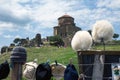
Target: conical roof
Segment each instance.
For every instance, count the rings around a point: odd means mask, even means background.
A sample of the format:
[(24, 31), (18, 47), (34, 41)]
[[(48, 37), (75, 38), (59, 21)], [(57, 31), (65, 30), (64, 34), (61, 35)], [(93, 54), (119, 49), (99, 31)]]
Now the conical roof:
[(58, 18), (58, 20), (62, 18), (71, 18), (75, 19), (69, 15), (66, 14)]

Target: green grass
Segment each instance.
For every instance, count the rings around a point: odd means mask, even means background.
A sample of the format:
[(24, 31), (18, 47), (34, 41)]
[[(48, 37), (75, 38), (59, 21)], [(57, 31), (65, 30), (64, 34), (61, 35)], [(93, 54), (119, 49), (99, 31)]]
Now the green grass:
[(64, 48), (50, 47), (42, 47), (40, 48), (31, 48), (27, 49), (27, 54), (28, 58), (27, 56), (27, 61), (31, 61), (35, 59), (35, 58), (38, 59), (38, 63), (46, 62), (48, 59), (51, 63), (54, 62), (56, 60), (61, 63), (65, 64), (68, 63), (68, 59), (74, 57), (72, 56), (76, 56), (77, 55), (73, 53), (75, 53), (70, 47), (68, 48)]
[[(38, 59), (38, 63), (37, 61), (38, 64), (45, 62), (49, 60), (51, 64), (52, 63), (56, 60), (60, 63), (65, 64), (63, 65), (67, 65), (68, 64), (70, 59), (72, 58), (73, 63), (73, 65), (74, 63), (77, 69), (78, 71), (78, 65), (77, 66), (76, 64), (78, 64), (77, 60), (78, 59), (77, 56), (76, 52), (71, 49), (71, 47), (64, 48), (60, 48), (48, 46), (42, 46), (44, 47), (36, 48), (32, 47), (30, 48), (26, 48), (27, 54), (27, 62), (32, 61), (35, 59)], [(0, 56), (0, 63), (5, 62), (3, 61), (8, 60), (10, 63), (10, 54), (11, 52), (7, 53), (5, 53), (1, 55)], [(120, 50), (120, 45), (110, 45), (108, 46), (107, 44), (106, 49), (107, 50)], [(97, 46), (91, 49), (98, 50), (103, 50), (103, 46)], [(10, 80), (10, 74), (9, 77), (5, 80)], [(22, 80), (27, 80), (23, 78)]]
[[(35, 59), (39, 60), (38, 61), (37, 63), (39, 64), (45, 62), (49, 60), (51, 62), (49, 63), (53, 63), (56, 59), (58, 62), (59, 63), (63, 63), (61, 64), (67, 65), (68, 64), (70, 59), (72, 58), (73, 60), (73, 64), (77, 64), (77, 56), (75, 52), (69, 47), (67, 48), (62, 48), (52, 47), (48, 46), (50, 47), (42, 46), (44, 47), (36, 48), (32, 48), (34, 47), (28, 48), (26, 48), (27, 54), (27, 62), (32, 61)], [(5, 53), (1, 55), (0, 56), (0, 63), (5, 62), (3, 61), (8, 60), (10, 63), (10, 53)], [(9, 77), (5, 80), (10, 80), (10, 74)], [(24, 78), (23, 80), (25, 80)]]
[[(105, 50), (112, 51), (112, 50), (115, 51), (119, 51), (120, 49), (120, 45), (105, 45)], [(99, 46), (95, 46), (94, 49), (95, 50), (104, 50), (104, 47), (101, 45), (97, 45)]]

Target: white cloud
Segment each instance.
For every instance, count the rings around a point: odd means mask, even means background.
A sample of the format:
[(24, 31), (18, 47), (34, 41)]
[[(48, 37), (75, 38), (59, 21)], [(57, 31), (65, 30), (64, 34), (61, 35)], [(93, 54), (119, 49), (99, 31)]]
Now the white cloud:
[(4, 38), (10, 39), (8, 38), (13, 38), (13, 36), (11, 35), (4, 35)]
[(3, 31), (17, 31), (17, 28), (11, 23), (0, 22), (0, 29), (1, 33)]
[[(120, 15), (119, 17), (120, 9), (120, 0), (94, 0), (91, 2), (88, 0), (0, 0), (0, 6), (1, 4), (0, 11), (0, 35), (5, 35), (5, 33), (10, 35), (3, 36), (7, 38), (13, 37), (14, 39), (15, 35), (19, 35), (16, 37), (24, 37), (33, 36), (37, 33), (41, 33), (42, 35), (47, 36), (53, 34), (53, 27), (58, 25), (58, 18), (66, 13), (71, 16), (75, 19), (76, 26), (77, 26), (85, 30), (91, 29), (92, 25), (97, 21), (95, 20), (105, 19), (109, 20), (112, 24), (119, 26), (120, 20)], [(86, 3), (89, 2), (91, 3)], [(98, 2), (95, 2), (96, 1)], [(93, 3), (94, 2), (96, 3)], [(7, 32), (9, 33), (6, 33)]]
[(18, 38), (22, 38), (20, 35), (16, 35), (16, 37), (15, 35), (13, 39)]
[(34, 17), (34, 20), (40, 22), (41, 25), (45, 27), (53, 27), (54, 23), (57, 22), (57, 18), (65, 14), (66, 13), (70, 13), (71, 9), (72, 11), (74, 7), (71, 6), (74, 6), (77, 1), (72, 1), (66, 2), (68, 1), (54, 0), (45, 0), (44, 4), (36, 7), (35, 7), (33, 12), (32, 10), (32, 14), (36, 14), (35, 15), (31, 15), (33, 19)]
[[(29, 21), (29, 19), (32, 19), (38, 22), (40, 22), (38, 23), (42, 26), (40, 27), (53, 27), (56, 22), (57, 24), (57, 18), (61, 16), (66, 13), (68, 13), (68, 14), (72, 12), (75, 8), (80, 8), (75, 4), (78, 4), (82, 6), (80, 3), (80, 1), (73, 1), (75, 0), (66, 1), (62, 0), (64, 1), (58, 0), (43, 0), (45, 1), (34, 0), (30, 1), (32, 0), (11, 0), (10, 4), (9, 2), (8, 4), (7, 0), (3, 1), (5, 2), (2, 2), (2, 4), (6, 4), (1, 6), (6, 6), (6, 10), (10, 12), (9, 13), (13, 14), (12, 15), (12, 18), (16, 21), (8, 20), (13, 22), (15, 23), (19, 23), (21, 24), (25, 22)], [(13, 16), (14, 14), (14, 18)], [(21, 5), (22, 4), (24, 5)]]
[(32, 20), (29, 14), (30, 14), (29, 10), (25, 7), (19, 4), (19, 1), (21, 0), (14, 0), (8, 1), (10, 0), (3, 0), (5, 1), (1, 1), (0, 4), (1, 5), (0, 10), (0, 21), (13, 23), (14, 24), (21, 25), (25, 25), (31, 21), (32, 21)]
[(120, 9), (120, 0), (111, 0), (114, 2), (109, 3), (111, 4), (107, 6), (110, 8), (116, 9), (114, 8), (119, 9)]
[(14, 16), (22, 17), (23, 14), (24, 16), (27, 12), (26, 8), (25, 10), (24, 7), (22, 7), (19, 3), (20, 0), (1, 0), (0, 2), (1, 8), (5, 9), (6, 10), (11, 12), (8, 14), (14, 14)]
[(10, 34), (7, 35), (3, 35), (4, 38), (9, 39), (21, 38), (23, 38), (19, 35), (15, 35), (17, 36), (9, 35)]
[(0, 31), (0, 35), (2, 35), (4, 33)]
[(104, 7), (113, 9), (117, 10), (115, 9), (120, 9), (120, 0), (98, 0), (97, 7)]

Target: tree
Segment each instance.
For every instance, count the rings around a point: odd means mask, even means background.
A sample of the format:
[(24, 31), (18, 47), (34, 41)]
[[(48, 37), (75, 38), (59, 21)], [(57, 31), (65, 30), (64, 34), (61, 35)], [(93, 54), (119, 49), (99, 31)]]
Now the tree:
[(15, 46), (15, 44), (13, 43), (11, 43), (8, 49), (8, 51), (12, 51)]
[(16, 38), (12, 41), (17, 45), (19, 45), (21, 39), (20, 38)]
[(119, 36), (119, 34), (114, 33), (113, 38), (116, 40)]
[(8, 46), (3, 46), (1, 49), (1, 54), (6, 53), (4, 52), (8, 51)]
[(35, 38), (33, 38), (32, 40), (31, 38), (29, 45), (30, 47), (34, 47), (35, 45)]
[(50, 44), (57, 46), (64, 46), (64, 43), (61, 37), (59, 36), (52, 36), (48, 38), (50, 42)]
[(16, 44), (12, 43), (11, 42), (10, 47), (15, 47), (15, 45)]
[(28, 38), (24, 39), (24, 38), (19, 39), (21, 38), (15, 38), (13, 42), (18, 46), (24, 46), (24, 47), (28, 45)]
[(27, 39), (21, 39), (20, 41), (20, 45), (23, 46), (27, 46), (28, 42)]
[(42, 44), (41, 39), (41, 34), (37, 33), (39, 34), (36, 34), (35, 38), (36, 46), (39, 47), (40, 47), (41, 42)]

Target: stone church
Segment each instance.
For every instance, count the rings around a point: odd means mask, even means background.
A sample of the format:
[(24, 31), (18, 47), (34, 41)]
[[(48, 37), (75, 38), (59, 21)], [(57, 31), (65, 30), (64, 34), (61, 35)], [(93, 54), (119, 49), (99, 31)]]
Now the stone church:
[(74, 35), (76, 31), (81, 30), (81, 28), (77, 27), (74, 22), (74, 18), (66, 14), (58, 18), (58, 25), (54, 27), (54, 36), (58, 35), (59, 36), (62, 38), (66, 45), (69, 45), (73, 36)]

